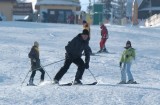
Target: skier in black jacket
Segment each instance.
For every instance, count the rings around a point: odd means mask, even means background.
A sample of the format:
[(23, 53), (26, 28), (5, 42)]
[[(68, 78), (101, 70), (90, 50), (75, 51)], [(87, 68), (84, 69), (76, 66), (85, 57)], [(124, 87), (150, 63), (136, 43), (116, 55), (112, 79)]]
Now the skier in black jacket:
[(28, 56), (31, 60), (31, 65), (32, 73), (30, 77), (29, 84), (30, 85), (34, 85), (33, 80), (34, 80), (34, 76), (35, 76), (37, 70), (34, 69), (38, 69), (41, 73), (41, 78), (40, 82), (43, 82), (44, 80), (45, 71), (43, 69), (40, 65), (39, 52), (39, 44), (36, 40), (34, 43), (34, 46), (32, 46), (31, 50), (28, 55)]
[[(73, 84), (82, 84), (82, 82), (80, 81), (82, 78), (82, 76), (84, 72), (84, 70), (89, 68), (90, 54), (88, 42), (89, 32), (88, 30), (84, 29), (82, 33), (79, 34), (69, 42), (67, 46), (65, 46), (66, 51), (65, 58), (64, 66), (62, 67), (61, 68), (55, 76), (53, 82), (55, 84), (59, 84), (59, 81), (67, 71), (69, 68), (71, 64), (72, 63), (76, 64), (78, 67), (77, 72), (75, 76), (75, 79)], [(85, 62), (84, 62), (81, 57), (82, 55), (83, 50), (85, 53)]]

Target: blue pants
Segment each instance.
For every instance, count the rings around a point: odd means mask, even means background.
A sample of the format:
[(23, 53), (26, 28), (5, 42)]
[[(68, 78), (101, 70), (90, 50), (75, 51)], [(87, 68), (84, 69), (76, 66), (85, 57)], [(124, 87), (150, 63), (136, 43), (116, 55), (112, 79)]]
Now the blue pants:
[(126, 81), (126, 73), (128, 77), (128, 80), (134, 80), (132, 74), (130, 70), (131, 66), (131, 63), (129, 62), (125, 63), (124, 62), (121, 72), (121, 81), (127, 82)]

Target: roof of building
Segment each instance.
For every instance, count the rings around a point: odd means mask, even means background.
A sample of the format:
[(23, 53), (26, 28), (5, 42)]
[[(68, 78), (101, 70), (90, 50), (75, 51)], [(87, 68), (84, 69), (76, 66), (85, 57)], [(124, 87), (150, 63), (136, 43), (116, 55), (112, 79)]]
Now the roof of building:
[(42, 1), (37, 1), (36, 5), (65, 5), (76, 6), (80, 7), (80, 2), (75, 1), (71, 0), (40, 0)]
[(143, 0), (139, 8), (139, 11), (151, 10), (155, 11), (153, 10), (159, 11), (160, 9), (160, 0), (154, 0), (148, 1), (148, 2), (147, 4), (146, 0)]
[(160, 11), (160, 7), (153, 7), (149, 8), (144, 8), (138, 11), (151, 11), (149, 10), (154, 11)]

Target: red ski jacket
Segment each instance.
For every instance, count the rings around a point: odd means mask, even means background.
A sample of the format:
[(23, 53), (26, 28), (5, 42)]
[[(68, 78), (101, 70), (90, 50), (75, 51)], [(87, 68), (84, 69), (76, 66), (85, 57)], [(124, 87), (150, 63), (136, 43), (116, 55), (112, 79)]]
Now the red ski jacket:
[(101, 28), (101, 34), (102, 38), (108, 39), (108, 32), (107, 28), (103, 25), (99, 28)]

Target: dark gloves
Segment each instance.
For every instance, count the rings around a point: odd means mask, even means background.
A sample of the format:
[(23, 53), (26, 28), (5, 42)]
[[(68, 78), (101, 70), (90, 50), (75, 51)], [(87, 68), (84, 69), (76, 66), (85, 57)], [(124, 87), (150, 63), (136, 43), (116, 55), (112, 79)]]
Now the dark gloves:
[(32, 65), (38, 67), (40, 66), (40, 59), (34, 59), (36, 58), (32, 59)]
[(36, 59), (31, 59), (32, 65), (32, 66), (36, 66)]
[(85, 69), (88, 69), (89, 67), (89, 63), (85, 63)]
[(122, 66), (122, 62), (119, 63), (120, 69)]
[(126, 55), (126, 58), (130, 57), (128, 56), (130, 55)]
[(36, 59), (31, 60), (34, 62), (36, 62)]

